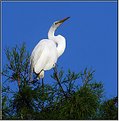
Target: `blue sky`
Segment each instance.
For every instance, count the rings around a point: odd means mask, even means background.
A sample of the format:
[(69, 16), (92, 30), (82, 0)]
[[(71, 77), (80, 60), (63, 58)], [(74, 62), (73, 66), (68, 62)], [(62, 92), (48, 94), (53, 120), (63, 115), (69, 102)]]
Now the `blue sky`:
[[(67, 45), (66, 49), (63, 55), (59, 58), (58, 63), (59, 66), (64, 68), (66, 72), (69, 68), (73, 71), (78, 72), (82, 70), (86, 67), (92, 68), (92, 69), (96, 70), (94, 77), (97, 81), (102, 81), (104, 84), (105, 94), (107, 98), (110, 98), (117, 95), (117, 3), (115, 2), (2, 2), (2, 46), (3, 54), (2, 52), (3, 67), (7, 63), (4, 51), (5, 47), (14, 47), (16, 44), (19, 45), (25, 42), (27, 47), (27, 50), (31, 53), (36, 44), (42, 39), (47, 38), (47, 34), (50, 27), (54, 21), (70, 16), (71, 18), (67, 21), (56, 31), (56, 35), (59, 34), (63, 35), (66, 39)], [(45, 73), (45, 80), (49, 80), (48, 79), (53, 71), (51, 70)]]

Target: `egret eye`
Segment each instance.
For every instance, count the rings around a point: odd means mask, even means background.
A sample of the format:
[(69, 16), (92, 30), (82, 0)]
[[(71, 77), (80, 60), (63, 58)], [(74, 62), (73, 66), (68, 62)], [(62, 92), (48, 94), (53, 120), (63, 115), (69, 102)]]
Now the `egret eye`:
[(56, 21), (55, 20), (54, 25), (56, 25), (60, 22), (58, 21)]
[(57, 25), (57, 22), (53, 23), (56, 25)]

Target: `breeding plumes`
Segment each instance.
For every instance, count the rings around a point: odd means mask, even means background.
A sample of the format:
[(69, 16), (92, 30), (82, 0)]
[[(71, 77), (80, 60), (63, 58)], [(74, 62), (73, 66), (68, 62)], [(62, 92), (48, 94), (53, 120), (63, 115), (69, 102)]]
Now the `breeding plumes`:
[(48, 39), (43, 39), (37, 44), (33, 50), (30, 58), (31, 72), (31, 73), (35, 72), (38, 76), (37, 75), (37, 79), (43, 78), (44, 76), (44, 71), (49, 70), (54, 67), (56, 63), (58, 58), (62, 55), (66, 47), (66, 41), (64, 37), (60, 35), (55, 36), (55, 34), (54, 36), (56, 30), (62, 23), (68, 19), (70, 18), (69, 17), (65, 18), (65, 19), (54, 22), (52, 26), (50, 28), (48, 34)]

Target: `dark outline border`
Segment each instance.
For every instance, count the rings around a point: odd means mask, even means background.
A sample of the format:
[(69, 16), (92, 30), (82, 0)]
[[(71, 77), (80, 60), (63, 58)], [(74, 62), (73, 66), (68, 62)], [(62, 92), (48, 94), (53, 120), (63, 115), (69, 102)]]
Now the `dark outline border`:
[[(49, 0), (43, 0), (45, 1), (41, 0), (34, 0), (36, 1), (30, 0), (17, 0), (19, 1), (15, 0), (1, 0), (0, 3), (0, 17), (1, 15), (0, 24), (0, 28), (1, 26), (0, 31), (0, 48), (1, 46), (0, 53), (0, 59), (1, 57), (0, 64), (0, 119), (2, 119), (2, 74), (1, 76), (2, 68), (2, 2), (117, 2), (117, 94), (118, 96), (118, 91), (119, 91), (118, 86), (119, 82), (118, 84), (118, 77), (119, 79), (118, 74), (118, 65), (119, 67), (118, 62), (118, 50), (119, 52), (118, 45), (118, 0), (74, 0), (76, 1), (68, 0), (58, 0), (60, 1), (52, 0), (53, 1)], [(119, 99), (118, 100), (119, 102)]]

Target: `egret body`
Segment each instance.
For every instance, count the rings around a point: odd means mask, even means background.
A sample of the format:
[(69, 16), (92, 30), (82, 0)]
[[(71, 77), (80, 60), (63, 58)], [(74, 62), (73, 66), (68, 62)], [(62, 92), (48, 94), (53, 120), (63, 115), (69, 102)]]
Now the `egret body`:
[(68, 19), (70, 18), (68, 17), (64, 19), (59, 21), (54, 22), (50, 29), (49, 30), (48, 35), (48, 39), (42, 39), (35, 47), (32, 52), (30, 59), (31, 69), (31, 73), (35, 72), (38, 76), (38, 80), (39, 79), (44, 77), (44, 71), (49, 70), (54, 67), (56, 63), (58, 58), (62, 55), (66, 47), (66, 41), (64, 37), (60, 35), (55, 36), (55, 34), (54, 36), (56, 30), (62, 23)]

